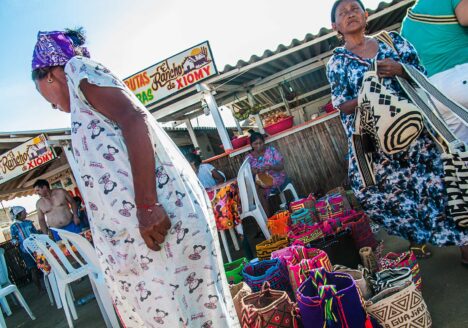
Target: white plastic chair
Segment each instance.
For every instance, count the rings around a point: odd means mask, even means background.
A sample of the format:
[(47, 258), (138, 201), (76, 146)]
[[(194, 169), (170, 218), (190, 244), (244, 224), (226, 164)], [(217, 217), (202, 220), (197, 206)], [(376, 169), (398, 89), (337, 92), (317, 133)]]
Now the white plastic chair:
[(285, 194), (285, 191), (290, 191), (293, 197), (293, 201), (298, 201), (299, 199), (298, 195), (294, 187), (290, 181), (281, 191), (279, 194), (281, 201), (281, 208), (287, 208), (287, 202)]
[(250, 216), (254, 217), (257, 223), (261, 229), (265, 237), (268, 239), (271, 237), (270, 233), (267, 227), (267, 216), (259, 200), (249, 162), (246, 159), (239, 169), (238, 178), (237, 177), (242, 210), (240, 217), (241, 220), (246, 217)]
[[(7, 286), (12, 284), (12, 283), (9, 278), (7, 265), (6, 264), (5, 255), (5, 250), (2, 248), (0, 248), (0, 288), (3, 287)], [(7, 316), (10, 316), (12, 313), (7, 300), (6, 297), (0, 297), (0, 304), (3, 310)]]
[[(56, 279), (57, 284), (60, 297), (69, 327), (73, 328), (73, 320), (77, 320), (78, 317), (74, 303), (70, 284), (90, 274), (89, 266), (85, 265), (74, 268), (63, 253), (59, 246), (46, 235), (32, 234), (30, 237), (35, 240), (37, 246), (45, 257), (51, 267)], [(58, 259), (53, 255), (49, 249), (49, 247), (53, 250)]]
[[(57, 283), (55, 278), (52, 272), (48, 272), (41, 269), (43, 276), (44, 283), (51, 305), (54, 305), (54, 301), (58, 309), (62, 308), (62, 305), (58, 291)], [(23, 242), (24, 249), (29, 253), (29, 255), (35, 258), (35, 253), (41, 253), (40, 249), (36, 245), (35, 239), (30, 238), (26, 238)]]
[[(32, 320), (36, 319), (26, 302), (16, 286), (16, 285), (12, 284), (7, 286), (0, 289), (0, 297), (4, 299), (7, 295), (12, 294), (14, 295), (21, 305), (26, 311)], [(2, 313), (0, 312), (0, 326), (1, 328), (5, 328), (7, 327)]]
[(119, 327), (119, 321), (114, 310), (112, 299), (108, 289), (105, 283), (104, 277), (95, 249), (87, 239), (78, 234), (63, 230), (54, 228), (50, 228), (58, 233), (68, 250), (73, 254), (75, 253), (72, 248), (72, 244), (74, 246), (80, 255), (89, 267), (92, 273), (90, 276), (94, 293), (107, 327), (111, 328), (114, 327)]

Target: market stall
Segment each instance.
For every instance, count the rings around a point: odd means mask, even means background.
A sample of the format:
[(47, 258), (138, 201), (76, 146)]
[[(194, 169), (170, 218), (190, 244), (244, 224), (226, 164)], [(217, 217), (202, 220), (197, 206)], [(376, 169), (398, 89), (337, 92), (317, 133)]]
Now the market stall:
[[(294, 39), (290, 45), (279, 45), (276, 50), (267, 50), (260, 56), (253, 56), (247, 61), (239, 60), (235, 66), (227, 65), (218, 75), (208, 42), (193, 47), (130, 77), (131, 80), (143, 72), (150, 77), (145, 85), (135, 91), (137, 95), (142, 90), (154, 88), (156, 82), (158, 94), (147, 106), (157, 120), (163, 123), (171, 123), (175, 126), (185, 124), (194, 145), (199, 144), (193, 133), (192, 120), (201, 115), (211, 115), (217, 127), (225, 152), (214, 157), (202, 152), (202, 157), (227, 175), (227, 179), (234, 178), (250, 147), (246, 146), (248, 126), (268, 135), (265, 143), (274, 145), (285, 157), (285, 171), (292, 180), (299, 193), (323, 192), (344, 183), (347, 174), (346, 139), (337, 111), (330, 105), (330, 89), (326, 75), (326, 64), (336, 46), (341, 44), (336, 32), (323, 28), (316, 35), (309, 34), (302, 40)], [(369, 11), (368, 32), (373, 34), (383, 30), (398, 30), (407, 10), (415, 1), (409, 0), (395, 0), (390, 3), (381, 2), (375, 10)], [(198, 68), (190, 68), (167, 80), (165, 85), (160, 84), (160, 73), (167, 67), (174, 68), (174, 72), (192, 58), (195, 53), (201, 61)], [(231, 110), (236, 120), (238, 138), (230, 138), (220, 114), (220, 109)]]

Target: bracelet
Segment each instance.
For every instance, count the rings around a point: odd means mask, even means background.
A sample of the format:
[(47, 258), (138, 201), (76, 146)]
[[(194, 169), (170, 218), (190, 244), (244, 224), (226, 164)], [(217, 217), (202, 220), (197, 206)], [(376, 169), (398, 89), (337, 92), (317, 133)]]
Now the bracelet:
[(137, 209), (141, 209), (146, 210), (152, 212), (152, 208), (156, 206), (159, 207), (163, 207), (161, 206), (163, 205), (158, 202), (157, 202), (153, 204), (145, 204), (137, 205), (136, 207)]

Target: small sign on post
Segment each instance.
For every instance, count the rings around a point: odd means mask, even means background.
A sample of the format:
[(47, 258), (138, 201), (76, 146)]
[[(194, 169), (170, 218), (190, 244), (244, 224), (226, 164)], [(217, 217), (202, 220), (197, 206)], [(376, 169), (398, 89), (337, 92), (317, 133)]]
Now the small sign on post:
[(123, 80), (129, 89), (133, 91), (138, 99), (147, 107), (182, 90), (194, 85), (218, 73), (214, 61), (208, 41), (206, 41), (147, 68)]
[(0, 156), (0, 185), (16, 177), (34, 169), (51, 161), (57, 157), (53, 149), (48, 143), (45, 135), (43, 134), (37, 136), (1, 155)]

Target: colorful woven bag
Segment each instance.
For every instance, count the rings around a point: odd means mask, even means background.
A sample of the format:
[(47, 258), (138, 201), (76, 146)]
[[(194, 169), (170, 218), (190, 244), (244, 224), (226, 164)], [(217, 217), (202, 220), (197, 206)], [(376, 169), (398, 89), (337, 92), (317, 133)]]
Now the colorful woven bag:
[(253, 293), (242, 298), (241, 302), (242, 308), (241, 322), (242, 328), (297, 328), (298, 324), (296, 319), (297, 309), (294, 303), (290, 299), (286, 292), (271, 289), (269, 283), (265, 282), (259, 292)]
[(303, 208), (313, 209), (314, 208), (316, 199), (315, 198), (311, 193), (307, 198), (299, 199), (301, 200), (295, 201), (290, 203), (290, 210), (293, 212)]
[(344, 204), (344, 200), (342, 195), (337, 194), (333, 194), (326, 197), (320, 199), (316, 202), (315, 206), (317, 213), (318, 218), (323, 221), (324, 220), (341, 217), (345, 214)]
[(328, 271), (332, 271), (332, 266), (327, 254), (323, 250), (312, 248), (298, 247), (293, 250), (293, 255), (289, 258), (286, 259), (286, 265), (288, 272), (291, 285), (294, 292), (296, 291), (300, 284), (308, 278), (311, 271), (315, 269), (323, 267)]
[(361, 302), (361, 297), (354, 281), (349, 274), (338, 272), (328, 272), (323, 268), (312, 270), (310, 277), (301, 284), (297, 291), (296, 296), (303, 324), (305, 328), (316, 328), (320, 327), (335, 328), (352, 328), (357, 327), (362, 328), (366, 327), (367, 315)]
[(324, 234), (322, 230), (319, 225), (309, 225), (298, 223), (289, 227), (288, 237), (292, 245), (296, 244), (303, 245), (308, 243), (316, 239), (323, 238)]
[(229, 285), (230, 294), (231, 294), (236, 311), (239, 321), (241, 320), (242, 316), (242, 307), (241, 300), (246, 296), (251, 294), (252, 292), (251, 288), (244, 282), (242, 282), (237, 284), (231, 285), (233, 284)]
[(225, 271), (228, 283), (233, 284), (237, 284), (241, 282), (243, 278), (241, 274), (243, 269), (245, 265), (249, 262), (247, 258), (243, 257), (239, 259), (229, 263), (225, 263), (224, 266)]
[(257, 256), (260, 261), (270, 259), (271, 255), (272, 252), (283, 248), (288, 246), (289, 242), (288, 237), (279, 236), (274, 234), (271, 238), (264, 241), (256, 245), (256, 250)]
[(350, 227), (351, 231), (354, 242), (357, 249), (360, 249), (364, 247), (370, 247), (373, 249), (377, 248), (378, 243), (371, 229), (368, 217), (362, 212), (352, 212), (351, 214), (341, 218), (337, 219), (341, 224), (345, 228)]
[(394, 252), (389, 253), (379, 260), (379, 262), (381, 269), (397, 268), (406, 267), (410, 268), (412, 275), (412, 279), (416, 287), (421, 291), (422, 285), (422, 280), (419, 265), (415, 255), (412, 251), (408, 251), (401, 253), (392, 253)]
[(294, 249), (301, 247), (302, 246), (298, 246), (294, 245), (293, 246), (289, 246), (273, 252), (271, 254), (271, 259), (278, 258), (282, 260), (283, 260), (286, 258), (292, 257)]
[(420, 292), (411, 281), (402, 286), (386, 289), (373, 297), (365, 303), (366, 311), (380, 323), (383, 327), (388, 328), (415, 327), (422, 328), (430, 328), (432, 325), (431, 317), (426, 304)]
[(313, 224), (315, 220), (314, 216), (312, 211), (306, 208), (301, 208), (301, 209), (294, 211), (291, 215), (291, 223), (292, 225), (300, 223), (305, 224)]
[(273, 259), (271, 260), (259, 261), (255, 263), (251, 263), (245, 266), (242, 272), (242, 276), (244, 277), (244, 280), (254, 292), (260, 291), (262, 286), (265, 281), (268, 281), (273, 289), (286, 291), (289, 292), (290, 290), (290, 286), (288, 277), (287, 273), (282, 266), (280, 259)]
[(286, 236), (288, 232), (288, 227), (290, 220), (290, 215), (289, 211), (285, 210), (277, 213), (270, 217), (267, 221), (267, 225), (272, 235)]
[(354, 241), (351, 234), (351, 230), (347, 228), (334, 233), (329, 234), (322, 238), (316, 239), (304, 245), (309, 248), (318, 248), (326, 252), (332, 264), (340, 264), (353, 268), (361, 264), (358, 250), (355, 248)]
[(401, 267), (403, 268), (387, 269), (383, 270), (374, 274), (374, 275), (369, 277), (369, 281), (375, 293), (378, 293), (385, 289), (389, 288), (394, 287), (405, 285), (406, 282), (412, 282), (412, 277), (410, 268), (405, 267)]

